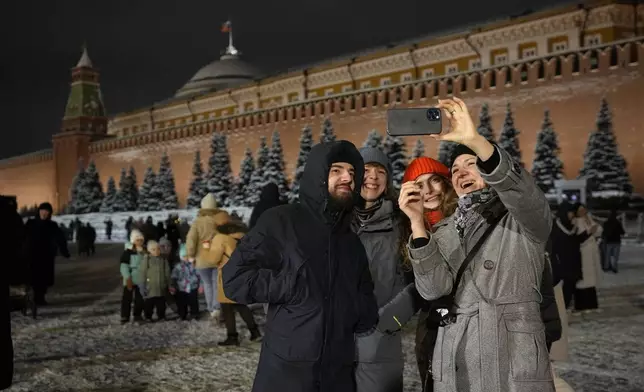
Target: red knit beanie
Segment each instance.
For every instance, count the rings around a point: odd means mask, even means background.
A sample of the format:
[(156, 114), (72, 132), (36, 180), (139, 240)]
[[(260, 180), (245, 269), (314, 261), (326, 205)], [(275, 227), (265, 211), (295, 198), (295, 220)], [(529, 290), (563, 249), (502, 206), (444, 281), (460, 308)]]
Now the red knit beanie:
[(434, 159), (426, 157), (420, 157), (415, 159), (410, 163), (405, 171), (403, 179), (403, 183), (414, 180), (418, 177), (424, 174), (435, 174), (440, 175), (448, 179), (450, 178), (450, 171), (444, 164)]
[[(447, 166), (436, 160), (426, 157), (419, 157), (412, 161), (408, 166), (404, 174), (403, 183), (414, 180), (420, 176), (426, 174), (436, 174), (448, 179), (450, 178), (450, 172)], [(438, 209), (433, 211), (426, 211), (425, 216), (426, 220), (430, 227), (443, 219), (443, 214)]]

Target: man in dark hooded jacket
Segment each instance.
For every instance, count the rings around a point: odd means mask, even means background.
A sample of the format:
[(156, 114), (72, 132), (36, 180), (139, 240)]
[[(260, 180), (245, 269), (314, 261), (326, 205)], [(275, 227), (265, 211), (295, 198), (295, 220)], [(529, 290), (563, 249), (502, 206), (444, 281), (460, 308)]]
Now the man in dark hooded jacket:
[(16, 201), (15, 197), (0, 196), (0, 220), (6, 229), (6, 231), (0, 238), (0, 248), (3, 249), (3, 259), (5, 267), (0, 275), (0, 391), (11, 387), (13, 376), (13, 347), (11, 335), (11, 328), (10, 313), (11, 307), (9, 289), (10, 283), (15, 279), (20, 280), (21, 272), (15, 267), (22, 265), (22, 261), (21, 244), (23, 240), (24, 228), (22, 218), (18, 215)]
[(263, 214), (253, 229), (241, 241), (222, 271), (225, 296), (239, 303), (269, 303), (264, 342), (252, 391), (308, 392), (319, 391), (348, 392), (355, 391), (353, 364), (355, 356), (355, 335), (362, 336), (373, 332), (378, 320), (378, 311), (374, 294), (374, 288), (365, 251), (357, 235), (352, 232), (350, 225), (352, 207), (359, 195), (363, 179), (364, 163), (355, 146), (346, 141), (317, 144), (311, 151), (300, 184), (299, 202), (270, 209)]

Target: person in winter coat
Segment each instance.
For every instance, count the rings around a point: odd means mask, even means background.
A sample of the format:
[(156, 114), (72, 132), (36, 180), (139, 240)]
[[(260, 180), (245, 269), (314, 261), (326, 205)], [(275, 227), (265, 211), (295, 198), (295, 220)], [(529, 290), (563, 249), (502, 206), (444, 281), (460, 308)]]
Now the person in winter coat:
[(198, 293), (203, 291), (199, 275), (192, 262), (188, 259), (186, 246), (182, 244), (179, 251), (180, 262), (175, 265), (171, 273), (171, 281), (170, 292), (174, 295), (177, 308), (177, 312), (181, 320), (186, 320), (188, 317), (188, 310), (192, 319), (199, 319), (199, 306)]
[(618, 263), (621, 246), (621, 239), (625, 232), (622, 223), (617, 218), (617, 210), (612, 210), (608, 218), (604, 223), (602, 233), (602, 248), (603, 246), (602, 269), (605, 271), (613, 271), (614, 273), (618, 273)]
[(354, 145), (346, 141), (316, 144), (310, 152), (300, 184), (299, 202), (270, 209), (263, 214), (253, 229), (242, 238), (230, 259), (222, 269), (225, 296), (238, 303), (268, 303), (269, 307), (265, 329), (265, 335), (253, 388), (253, 392), (274, 391), (320, 391), (351, 392), (355, 390), (354, 368), (355, 350), (354, 335), (360, 337), (373, 333), (378, 322), (378, 311), (367, 256), (358, 236), (350, 230), (351, 211), (362, 187), (364, 167), (362, 158)]
[(26, 224), (26, 247), (31, 274), (31, 282), (34, 293), (34, 300), (38, 306), (42, 306), (47, 305), (45, 298), (46, 293), (49, 287), (53, 286), (55, 279), (55, 257), (59, 253), (66, 258), (70, 258), (66, 238), (56, 223), (50, 219), (53, 212), (51, 204), (46, 202), (41, 204), (38, 209), (38, 216), (34, 219), (30, 219)]
[[(552, 294), (554, 297), (554, 304), (550, 295), (542, 292), (544, 299), (541, 305), (546, 331), (546, 337), (549, 351), (549, 355), (551, 362), (568, 360), (568, 323), (567, 314), (563, 298), (561, 274), (558, 270), (560, 266), (556, 256), (553, 252), (551, 239), (546, 246), (546, 264), (544, 268), (544, 280), (548, 278), (547, 272), (551, 272), (551, 280), (553, 287)], [(569, 384), (558, 375), (554, 366), (551, 365), (556, 392), (574, 392)]]
[[(433, 231), (436, 224), (444, 218), (452, 215), (456, 209), (457, 197), (450, 180), (449, 168), (440, 162), (429, 157), (420, 157), (410, 162), (403, 176), (403, 184), (412, 181), (421, 186), (420, 195), (423, 200), (423, 211), (425, 219), (426, 230)], [(417, 303), (419, 310), (419, 315), (417, 323), (415, 341), (415, 354), (423, 392), (433, 392), (433, 382), (427, 382), (427, 374), (438, 333), (440, 319), (438, 313), (432, 310), (432, 303), (418, 296)], [(412, 268), (407, 255), (406, 243), (411, 233), (411, 229), (407, 220), (407, 227), (403, 227), (402, 238), (405, 245), (403, 249), (404, 262), (408, 270)], [(409, 280), (413, 282), (413, 270)]]
[[(414, 308), (413, 284), (406, 292), (402, 256), (400, 251), (402, 214), (397, 207), (392, 181), (392, 168), (386, 155), (378, 148), (367, 147), (359, 150), (365, 164), (360, 203), (354, 208), (352, 226), (365, 248), (375, 288), (374, 292), (381, 316), (396, 317), (402, 328), (416, 312)], [(402, 392), (404, 360), (402, 349), (402, 337), (400, 333), (388, 333), (376, 330), (372, 335), (357, 338), (357, 348), (356, 386), (358, 392)]]
[(120, 258), (120, 271), (123, 282), (123, 291), (121, 303), (121, 324), (129, 322), (132, 311), (132, 303), (134, 300), (134, 307), (133, 311), (134, 321), (138, 322), (142, 321), (142, 314), (144, 307), (144, 301), (140, 291), (139, 270), (142, 259), (146, 254), (144, 243), (144, 236), (139, 230), (133, 229), (130, 234), (130, 243), (126, 244), (126, 247)]
[(238, 242), (247, 231), (246, 227), (240, 221), (232, 221), (217, 227), (217, 233), (213, 239), (211, 246), (217, 253), (219, 274), (218, 275), (218, 300), (221, 305), (221, 309), (224, 317), (227, 334), (226, 340), (218, 343), (221, 346), (237, 346), (240, 344), (239, 337), (236, 327), (236, 321), (235, 312), (239, 313), (246, 324), (251, 335), (249, 340), (256, 341), (261, 338), (261, 334), (250, 309), (246, 304), (238, 304), (226, 297), (223, 286), (222, 279), (222, 268), (225, 266), (236, 247)]
[(573, 222), (579, 232), (584, 232), (589, 230), (593, 227), (594, 233), (581, 244), (581, 256), (582, 278), (577, 282), (574, 297), (574, 305), (576, 311), (598, 311), (598, 300), (596, 288), (599, 284), (599, 280), (601, 273), (601, 258), (598, 241), (602, 233), (602, 228), (589, 214), (584, 205), (580, 204), (576, 204), (575, 218)]
[(285, 204), (281, 199), (278, 186), (272, 182), (267, 184), (262, 188), (259, 200), (253, 209), (250, 219), (249, 224), (249, 229), (252, 229), (256, 224), (261, 215), (266, 211), (271, 208)]
[[(465, 103), (457, 98), (438, 101), (438, 105), (451, 125), (451, 130), (435, 138), (459, 143), (452, 157), (452, 184), (459, 197), (456, 213), (437, 224), (433, 234), (425, 229), (420, 187), (413, 183), (402, 184), (400, 206), (412, 223), (412, 234), (408, 246), (418, 292), (427, 300), (434, 300), (454, 292), (453, 302), (445, 309), (434, 352), (431, 370), (435, 391), (480, 392), (551, 392), (554, 388), (540, 306), (542, 296), (539, 291), (545, 260), (545, 245), (549, 237), (552, 222), (548, 202), (530, 175), (504, 151), (478, 134)], [(459, 283), (455, 282), (458, 271), (469, 256), (471, 260)], [(476, 252), (468, 255), (486, 231), (489, 235)]]
[(109, 241), (111, 241), (112, 232), (113, 226), (113, 222), (110, 217), (104, 222), (105, 226), (105, 233), (108, 240)]
[(15, 266), (24, 264), (22, 249), (21, 245), (24, 239), (24, 225), (22, 219), (17, 211), (16, 198), (4, 196), (0, 196), (0, 219), (5, 230), (0, 238), (0, 248), (3, 249), (3, 256), (6, 263), (0, 276), (0, 390), (8, 389), (12, 384), (14, 367), (14, 355), (12, 338), (11, 333), (11, 316), (10, 318), (11, 307), (9, 289), (10, 284), (15, 274), (20, 272), (15, 271)]
[(577, 208), (568, 202), (564, 202), (559, 205), (553, 227), (551, 236), (553, 257), (556, 257), (561, 266), (561, 277), (563, 281), (563, 291), (565, 306), (568, 310), (575, 294), (577, 283), (583, 278), (581, 252), (581, 245), (597, 230), (597, 226), (592, 226), (586, 231), (580, 232), (573, 222)]
[(152, 321), (152, 317), (155, 310), (159, 321), (165, 320), (166, 304), (165, 293), (169, 291), (171, 274), (167, 260), (161, 256), (160, 248), (158, 242), (154, 241), (148, 241), (147, 246), (147, 250), (148, 254), (143, 257), (139, 269), (139, 280), (140, 284), (139, 288), (144, 299), (144, 315), (147, 321)]
[(209, 193), (201, 200), (201, 208), (187, 235), (186, 239), (187, 255), (189, 259), (195, 260), (195, 265), (200, 276), (204, 288), (207, 308), (213, 319), (218, 320), (221, 314), (220, 305), (217, 299), (218, 267), (219, 260), (215, 260), (210, 253), (210, 249), (211, 243), (217, 231), (217, 226), (225, 224), (229, 222), (229, 216), (227, 212), (218, 208), (214, 196)]

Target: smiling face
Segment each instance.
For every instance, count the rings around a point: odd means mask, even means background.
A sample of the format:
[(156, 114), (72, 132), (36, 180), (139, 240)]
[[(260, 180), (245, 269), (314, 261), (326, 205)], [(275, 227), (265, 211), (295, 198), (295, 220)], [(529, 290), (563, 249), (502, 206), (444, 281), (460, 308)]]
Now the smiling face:
[(467, 154), (463, 154), (458, 156), (452, 165), (452, 183), (456, 192), (459, 197), (466, 194), (485, 188), (487, 185), (482, 178), (476, 166), (477, 156)]
[(344, 162), (339, 162), (337, 163), (333, 163), (329, 171), (328, 180), (328, 190), (330, 197), (341, 204), (351, 203), (352, 199), (352, 194), (355, 186), (354, 177), (355, 173), (354, 168), (351, 164)]
[(421, 186), (421, 197), (423, 201), (423, 206), (425, 210), (438, 210), (445, 195), (446, 189), (444, 181), (439, 175), (430, 173), (424, 174), (416, 178), (415, 183)]
[(366, 202), (366, 206), (367, 208), (380, 198), (386, 190), (387, 186), (387, 172), (384, 167), (376, 163), (369, 163), (365, 165), (364, 179), (361, 191), (361, 196)]

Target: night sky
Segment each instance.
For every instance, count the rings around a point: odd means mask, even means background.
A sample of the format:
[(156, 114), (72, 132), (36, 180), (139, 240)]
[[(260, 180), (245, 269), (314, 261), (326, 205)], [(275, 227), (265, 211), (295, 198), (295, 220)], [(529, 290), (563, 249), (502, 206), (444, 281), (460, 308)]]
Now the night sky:
[(249, 61), (270, 73), (406, 39), (477, 24), (489, 20), (519, 14), (528, 9), (538, 9), (562, 3), (561, 0), (508, 0), (456, 2), (415, 1), (333, 0), (318, 1), (304, 0), (243, 0), (226, 2), (214, 0), (98, 0), (37, 1), (24, 0), (19, 2), (5, 2), (0, 13), (0, 100), (2, 116), (0, 159), (51, 147), (51, 135), (58, 131), (69, 89), (70, 70), (80, 58), (83, 42), (87, 42), (90, 58), (101, 73), (102, 90), (108, 115), (143, 107), (172, 96), (198, 69), (217, 58), (227, 44), (227, 35), (220, 33), (221, 24), (230, 17), (233, 22), (235, 45)]

